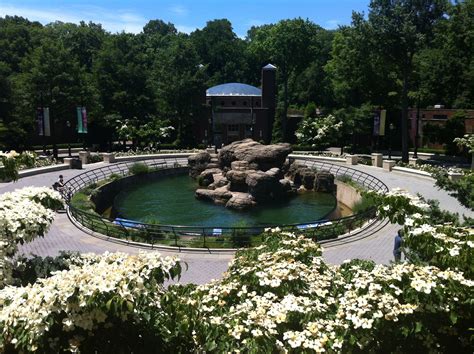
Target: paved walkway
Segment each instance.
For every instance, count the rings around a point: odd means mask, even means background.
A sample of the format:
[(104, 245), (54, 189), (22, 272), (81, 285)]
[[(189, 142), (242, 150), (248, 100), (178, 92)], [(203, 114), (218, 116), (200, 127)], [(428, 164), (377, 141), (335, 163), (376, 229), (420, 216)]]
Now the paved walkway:
[[(139, 248), (111, 242), (96, 238), (78, 229), (71, 223), (66, 214), (58, 214), (47, 235), (43, 238), (39, 238), (30, 243), (20, 247), (20, 252), (24, 254), (34, 254), (42, 256), (55, 256), (62, 250), (101, 253), (108, 251), (112, 252), (117, 251), (132, 253), (139, 253)], [(328, 244), (324, 246), (324, 257), (329, 263), (338, 264), (345, 260), (354, 258), (371, 259), (378, 263), (389, 263), (392, 258), (393, 239), (397, 229), (397, 225), (388, 224), (383, 226), (374, 234), (364, 238), (342, 244)], [(426, 198), (439, 200), (441, 208), (462, 214), (474, 216), (473, 212), (461, 206), (456, 199), (450, 196), (444, 191), (437, 190), (432, 179), (393, 172), (389, 173), (372, 166), (352, 166), (359, 170), (369, 173), (385, 182), (389, 188), (402, 187), (413, 193), (420, 193)], [(228, 262), (232, 259), (232, 255), (164, 251), (160, 250), (161, 255), (177, 255), (189, 266), (188, 270), (184, 271), (181, 279), (182, 283), (196, 283), (201, 284), (220, 277), (227, 268)], [(0, 183), (0, 194), (9, 191), (26, 186), (51, 186), (56, 180), (59, 174), (63, 174), (66, 180), (85, 171), (77, 170), (66, 170), (59, 173), (57, 172), (23, 178), (15, 183)], [(91, 165), (85, 165), (86, 170), (104, 166), (103, 162)]]

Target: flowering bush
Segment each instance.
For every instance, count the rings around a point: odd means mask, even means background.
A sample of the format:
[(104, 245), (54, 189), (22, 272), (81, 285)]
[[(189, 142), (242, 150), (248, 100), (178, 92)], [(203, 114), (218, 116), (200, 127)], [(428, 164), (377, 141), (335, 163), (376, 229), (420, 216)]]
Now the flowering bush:
[(3, 348), (27, 351), (56, 352), (64, 350), (78, 350), (82, 352), (129, 351), (143, 352), (158, 348), (165, 352), (233, 352), (312, 351), (343, 352), (366, 351), (370, 352), (435, 351), (466, 351), (469, 346), (473, 310), (471, 300), (473, 296), (474, 282), (454, 270), (403, 263), (386, 266), (367, 261), (351, 261), (339, 266), (328, 266), (322, 259), (320, 246), (308, 239), (287, 233), (268, 234), (265, 245), (239, 252), (222, 279), (202, 286), (172, 286), (166, 292), (161, 285), (163, 280), (178, 275), (180, 268), (176, 259), (160, 259), (156, 254), (88, 256), (77, 257), (69, 271), (62, 271), (27, 287), (8, 287), (0, 293), (0, 300), (5, 306), (0, 317)]
[(56, 272), (52, 276), (25, 287), (7, 287), (0, 292), (0, 303), (4, 306), (0, 316), (0, 324), (3, 349), (14, 348), (19, 351), (59, 352), (68, 349), (72, 351), (91, 352), (140, 352), (139, 348), (160, 344), (155, 341), (149, 342), (153, 337), (153, 312), (159, 312), (159, 297), (164, 293), (163, 280), (177, 277), (180, 273), (179, 261), (173, 257), (162, 258), (156, 253), (144, 253), (134, 256), (119, 253), (105, 254), (101, 256), (87, 255), (73, 258), (70, 269)]
[(26, 187), (10, 193), (0, 194), (0, 288), (9, 282), (11, 278), (10, 258), (14, 255), (17, 249), (17, 244), (21, 244), (29, 242), (38, 236), (43, 236), (48, 229), (54, 218), (54, 211), (63, 205), (61, 195), (57, 192), (45, 187)]
[(321, 247), (310, 239), (277, 229), (265, 231), (265, 244), (238, 252), (222, 279), (199, 286), (172, 285), (166, 291), (162, 285), (164, 280), (178, 276), (181, 268), (176, 258), (162, 259), (153, 253), (130, 256), (119, 254), (73, 256), (67, 260), (69, 270), (62, 270), (25, 287), (8, 287), (0, 292), (0, 303), (3, 307), (0, 317), (0, 350), (58, 352), (67, 350), (86, 352), (151, 352), (159, 350), (165, 352), (448, 352), (468, 352), (474, 344), (472, 336), (474, 286), (472, 262), (473, 230), (449, 224), (435, 226), (430, 218), (430, 204), (398, 188), (386, 194), (373, 194), (379, 215), (404, 225), (408, 262), (385, 265), (377, 265), (370, 261), (352, 260), (336, 266), (326, 264), (321, 255)]
[(393, 223), (403, 224), (407, 216), (416, 214), (420, 215), (429, 208), (429, 205), (419, 197), (415, 196), (400, 188), (395, 188), (386, 193), (375, 191), (362, 191), (362, 195), (371, 199), (376, 207), (378, 215), (383, 218), (388, 218)]
[(249, 250), (242, 251), (237, 255), (223, 279), (199, 287), (183, 300), (189, 304), (188, 316), (179, 321), (195, 323), (193, 335), (194, 345), (190, 350), (222, 352), (273, 352), (277, 350), (328, 352), (349, 352), (358, 351), (371, 352), (424, 351), (460, 348), (469, 342), (469, 323), (472, 319), (472, 306), (469, 299), (473, 294), (474, 282), (463, 277), (461, 273), (448, 270), (442, 271), (435, 267), (409, 264), (396, 264), (391, 266), (377, 265), (368, 261), (352, 261), (339, 266), (329, 266), (322, 260), (320, 247), (310, 240), (284, 233), (269, 236), (265, 245)]
[(35, 152), (31, 151), (25, 151), (20, 154), (13, 150), (7, 153), (0, 151), (0, 180), (11, 180), (16, 181), (18, 178), (18, 171), (25, 169), (39, 167), (43, 167), (55, 164), (57, 164), (58, 160), (50, 158), (39, 158)]
[(7, 181), (11, 180), (15, 181), (18, 180), (18, 164), (16, 158), (19, 154), (13, 150), (7, 153), (0, 151), (0, 181), (4, 180)]
[[(365, 193), (373, 197), (377, 206), (379, 215), (401, 225), (405, 231), (403, 244), (406, 257), (413, 263), (418, 263), (434, 265), (442, 269), (455, 269), (463, 272), (470, 279), (474, 278), (474, 269), (472, 260), (474, 255), (474, 228), (467, 226), (462, 227), (453, 222), (443, 223), (443, 220), (437, 220), (433, 218), (433, 206), (425, 202), (422, 198), (413, 196), (401, 189), (394, 189), (384, 195), (370, 191)], [(435, 215), (439, 218), (444, 216), (437, 211)]]
[(310, 117), (305, 117), (300, 126), (295, 134), (300, 145), (307, 145), (318, 148), (329, 143), (336, 138), (338, 132), (342, 126), (342, 122), (337, 122), (336, 118), (332, 115), (327, 115), (329, 116), (316, 118)]

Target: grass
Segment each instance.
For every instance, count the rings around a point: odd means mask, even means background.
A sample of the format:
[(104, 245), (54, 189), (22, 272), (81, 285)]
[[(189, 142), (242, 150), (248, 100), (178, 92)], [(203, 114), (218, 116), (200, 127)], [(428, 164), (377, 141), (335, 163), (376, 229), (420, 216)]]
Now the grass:
[(373, 197), (369, 196), (363, 194), (360, 200), (354, 204), (352, 210), (354, 214), (365, 212), (371, 208), (374, 207), (375, 203)]

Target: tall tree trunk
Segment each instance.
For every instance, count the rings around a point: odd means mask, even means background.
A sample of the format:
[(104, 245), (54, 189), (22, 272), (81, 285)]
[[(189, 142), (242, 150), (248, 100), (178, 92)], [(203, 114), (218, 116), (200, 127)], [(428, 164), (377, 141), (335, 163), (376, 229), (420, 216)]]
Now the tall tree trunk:
[(287, 116), (289, 103), (288, 94), (288, 83), (289, 77), (288, 79), (288, 74), (285, 69), (282, 73), (283, 75), (284, 93), (283, 91), (284, 106), (283, 113), (281, 117), (281, 133), (283, 142), (287, 142)]
[(409, 159), (408, 144), (408, 92), (409, 88), (408, 87), (409, 65), (408, 61), (404, 64), (403, 73), (403, 84), (401, 101), (402, 115), (401, 127), (402, 147), (402, 162), (408, 163)]

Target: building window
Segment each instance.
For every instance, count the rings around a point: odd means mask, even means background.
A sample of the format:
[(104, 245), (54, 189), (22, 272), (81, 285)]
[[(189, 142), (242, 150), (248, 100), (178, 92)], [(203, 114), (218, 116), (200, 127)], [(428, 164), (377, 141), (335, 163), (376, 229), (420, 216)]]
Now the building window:
[(221, 101), (220, 105), (221, 103), (221, 106), (224, 106), (225, 105), (225, 101)]
[(257, 100), (255, 105), (258, 107), (260, 106), (260, 102), (261, 101)]
[(236, 102), (234, 101), (232, 101), (232, 105), (235, 106), (236, 104)]
[(434, 114), (433, 117), (433, 119), (446, 120), (448, 118), (447, 115), (438, 114)]
[(246, 106), (247, 106), (247, 101), (243, 101), (243, 105)]
[(227, 125), (227, 131), (229, 136), (234, 136), (239, 135), (239, 125), (237, 124), (231, 124)]

